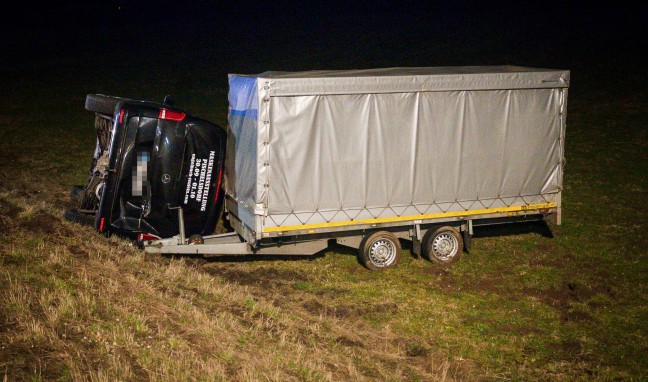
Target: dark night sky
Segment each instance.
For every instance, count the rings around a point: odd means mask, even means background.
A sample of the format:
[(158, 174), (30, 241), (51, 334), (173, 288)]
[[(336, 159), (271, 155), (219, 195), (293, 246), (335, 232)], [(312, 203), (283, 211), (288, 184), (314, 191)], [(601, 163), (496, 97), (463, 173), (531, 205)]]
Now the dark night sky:
[(325, 2), (315, 5), (304, 5), (299, 2), (230, 2), (225, 5), (207, 2), (114, 2), (63, 2), (46, 5), (27, 2), (19, 8), (6, 8), (0, 17), (0, 42), (3, 52), (0, 64), (1, 71), (30, 70), (45, 66), (83, 63), (90, 65), (100, 62), (109, 67), (135, 67), (155, 69), (165, 65), (180, 73), (192, 70), (206, 71), (224, 81), (228, 72), (248, 73), (269, 70), (337, 69), (396, 66), (515, 64), (587, 71), (593, 76), (613, 68), (619, 61), (627, 64), (623, 70), (640, 72), (643, 64), (638, 56), (644, 49), (642, 11), (626, 6), (591, 6), (584, 2), (570, 5), (543, 2), (532, 6), (523, 2), (431, 2), (426, 5), (410, 5), (406, 2), (376, 1), (364, 4), (353, 2)]

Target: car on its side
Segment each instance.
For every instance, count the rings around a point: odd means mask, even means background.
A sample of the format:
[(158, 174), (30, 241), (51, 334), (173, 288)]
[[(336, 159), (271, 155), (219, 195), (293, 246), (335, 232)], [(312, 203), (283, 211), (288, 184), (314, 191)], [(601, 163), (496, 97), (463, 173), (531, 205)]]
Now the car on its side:
[(222, 212), (224, 194), (221, 187), (225, 157), (226, 133), (223, 128), (174, 107), (170, 97), (166, 97), (163, 103), (151, 102), (97, 94), (90, 94), (86, 97), (85, 108), (95, 113), (96, 143), (86, 184), (73, 186), (71, 194), (75, 207), (66, 212), (66, 219), (94, 226), (100, 233), (109, 234), (113, 233), (142, 241), (173, 236), (179, 233), (180, 227), (177, 210), (181, 207), (184, 217), (184, 230), (187, 235), (208, 235), (213, 232)]

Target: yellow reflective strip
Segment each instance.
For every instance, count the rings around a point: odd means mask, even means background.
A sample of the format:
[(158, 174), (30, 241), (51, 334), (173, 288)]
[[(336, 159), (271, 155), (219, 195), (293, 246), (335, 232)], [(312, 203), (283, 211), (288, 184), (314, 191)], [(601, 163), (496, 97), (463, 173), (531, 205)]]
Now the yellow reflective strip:
[(555, 203), (544, 203), (542, 204), (535, 204), (523, 206), (518, 206), (473, 210), (459, 211), (440, 213), (405, 216), (398, 217), (384, 218), (364, 219), (335, 222), (274, 227), (263, 228), (263, 232), (278, 232), (300, 230), (305, 230), (321, 228), (339, 227), (357, 225), (375, 224), (429, 219), (487, 214), (497, 213), (516, 212), (530, 210), (536, 210), (552, 208), (556, 207)]

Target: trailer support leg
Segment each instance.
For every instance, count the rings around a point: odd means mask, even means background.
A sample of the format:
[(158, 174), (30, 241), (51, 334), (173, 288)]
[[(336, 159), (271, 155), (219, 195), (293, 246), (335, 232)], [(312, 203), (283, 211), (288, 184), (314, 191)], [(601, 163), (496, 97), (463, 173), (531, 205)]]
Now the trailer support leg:
[(412, 241), (412, 251), (416, 256), (421, 257), (421, 242), (419, 238), (414, 237)]
[(462, 231), (462, 237), (465, 251), (468, 253), (470, 252), (471, 242), (471, 237), (473, 233), (473, 229), (472, 220), (467, 220), (467, 222), (466, 226)]
[(178, 214), (179, 234), (179, 240), (178, 244), (182, 246), (185, 242), (186, 237), (185, 232), (184, 220), (183, 215), (183, 211), (182, 207), (178, 207)]
[(415, 224), (413, 232), (410, 229), (410, 233), (412, 240), (412, 251), (416, 256), (421, 257), (422, 250), (421, 249), (421, 244), (422, 234), (420, 224)]

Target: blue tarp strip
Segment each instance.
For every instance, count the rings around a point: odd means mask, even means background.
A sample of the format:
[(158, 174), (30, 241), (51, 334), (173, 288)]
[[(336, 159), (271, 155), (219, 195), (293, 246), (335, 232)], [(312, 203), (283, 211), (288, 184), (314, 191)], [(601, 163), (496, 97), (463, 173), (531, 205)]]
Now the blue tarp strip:
[(258, 112), (259, 111), (254, 109), (240, 110), (231, 109), (229, 112), (231, 116), (241, 116), (250, 118), (257, 119)]
[(235, 110), (241, 111), (248, 110), (258, 110), (257, 85), (257, 79), (253, 77), (247, 77), (231, 76), (229, 79), (229, 91), (228, 98), (230, 106), (230, 110), (234, 111)]

